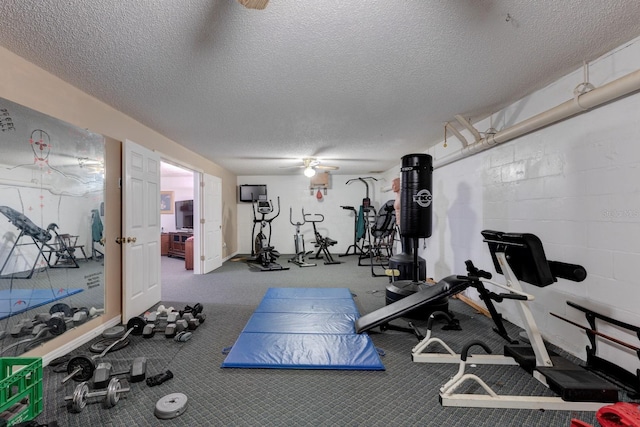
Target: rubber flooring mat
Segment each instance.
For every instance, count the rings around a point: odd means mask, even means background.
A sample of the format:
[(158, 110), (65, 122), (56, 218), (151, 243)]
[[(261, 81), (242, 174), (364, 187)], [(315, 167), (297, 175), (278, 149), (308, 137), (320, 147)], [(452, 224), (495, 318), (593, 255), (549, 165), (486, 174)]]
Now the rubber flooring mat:
[(60, 289), (56, 290), (50, 289), (10, 289), (0, 290), (0, 320), (52, 302), (82, 292), (82, 289), (73, 288), (71, 289)]
[(359, 317), (359, 313), (349, 289), (345, 288), (269, 288), (222, 364), (223, 368), (324, 369), (349, 370), (385, 370), (384, 366), (368, 334), (356, 334), (354, 324)]

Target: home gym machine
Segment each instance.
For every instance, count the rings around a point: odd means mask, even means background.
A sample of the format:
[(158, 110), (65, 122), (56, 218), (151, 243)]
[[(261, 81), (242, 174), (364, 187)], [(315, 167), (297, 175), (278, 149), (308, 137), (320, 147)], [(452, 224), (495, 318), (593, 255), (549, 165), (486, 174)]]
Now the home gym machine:
[[(324, 221), (324, 216), (321, 214), (304, 214), (304, 221), (312, 223), (315, 237), (315, 245), (318, 249), (314, 257), (316, 259), (325, 259), (324, 263), (325, 265), (340, 264), (341, 262), (334, 259), (328, 248), (338, 243), (337, 241), (327, 237), (323, 237), (317, 229), (316, 224)], [(309, 219), (309, 217), (313, 217), (316, 219)], [(323, 255), (320, 255), (321, 251)]]
[[(251, 266), (255, 265), (261, 271), (271, 271), (288, 270), (290, 267), (285, 267), (275, 262), (280, 255), (270, 243), (271, 237), (271, 223), (280, 215), (280, 200), (278, 196), (277, 201), (278, 206), (277, 211), (273, 217), (267, 219), (267, 215), (271, 214), (275, 211), (271, 200), (268, 200), (266, 195), (259, 195), (256, 203), (252, 200), (253, 223), (252, 236), (252, 248), (251, 257), (247, 260)], [(255, 232), (259, 223), (259, 228), (257, 236)], [(258, 219), (258, 212), (262, 216)]]
[(292, 217), (292, 209), (290, 206), (290, 223), (296, 227), (296, 232), (294, 235), (295, 255), (289, 261), (301, 267), (305, 267), (316, 266), (317, 264), (313, 263), (309, 263), (305, 261), (305, 257), (314, 251), (306, 251), (305, 248), (304, 235), (300, 231), (300, 227), (306, 223), (304, 209), (302, 211), (303, 221), (301, 222), (298, 221), (294, 223)]
[[(540, 240), (537, 236), (527, 233), (507, 233), (489, 230), (483, 230), (482, 235), (489, 248), (496, 272), (505, 276), (506, 284), (493, 281), (490, 273), (476, 269), (471, 261), (466, 261), (469, 277), (474, 276), (473, 282), (498, 328), (494, 330), (508, 342), (504, 347), (504, 355), (491, 354), (491, 349), (482, 341), (475, 339), (465, 344), (458, 355), (441, 340), (427, 339), (413, 348), (412, 357), (415, 362), (440, 363), (458, 363), (458, 372), (440, 388), (440, 401), (443, 406), (522, 409), (594, 411), (605, 405), (619, 400), (619, 388), (586, 369), (573, 363), (548, 349), (544, 342), (529, 305), (534, 297), (523, 290), (520, 280), (540, 289), (555, 283), (558, 277), (577, 282), (583, 281), (586, 277), (586, 270), (578, 265), (547, 260)], [(473, 369), (478, 375), (465, 373), (466, 362), (476, 365), (518, 365), (557, 395), (518, 395), (498, 394), (479, 375), (479, 369)], [(492, 305), (494, 301), (515, 304), (529, 343), (523, 344), (509, 338), (504, 329), (500, 330), (501, 316)], [(439, 342), (448, 353), (425, 351), (431, 342)], [(470, 349), (477, 346), (489, 354), (471, 355)], [(482, 283), (490, 284), (500, 289), (500, 293), (489, 292)], [(462, 385), (469, 381), (475, 383), (468, 387)], [(478, 392), (482, 388), (484, 394)]]
[[(341, 206), (342, 209), (349, 210), (354, 212), (354, 223), (353, 244), (349, 246), (345, 253), (340, 255), (340, 257), (345, 256), (352, 255), (366, 256), (363, 245), (358, 244), (361, 239), (366, 239), (367, 229), (365, 217), (369, 212), (371, 208), (371, 201), (369, 197), (369, 185), (366, 180), (372, 180), (377, 181), (377, 179), (373, 177), (357, 177), (359, 178), (350, 179), (345, 183), (348, 185), (356, 181), (360, 181), (366, 186), (366, 194), (358, 211), (352, 206)], [(350, 252), (353, 247), (353, 253)]]

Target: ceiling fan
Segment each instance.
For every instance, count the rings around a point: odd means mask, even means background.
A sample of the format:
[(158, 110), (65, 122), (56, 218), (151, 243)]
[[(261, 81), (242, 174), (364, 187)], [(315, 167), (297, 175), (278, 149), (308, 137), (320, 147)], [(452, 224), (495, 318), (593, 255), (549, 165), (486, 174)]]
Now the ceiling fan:
[(337, 170), (340, 168), (336, 166), (322, 165), (320, 160), (313, 158), (305, 158), (302, 160), (303, 164), (302, 165), (286, 167), (284, 168), (303, 168), (305, 176), (312, 177), (316, 174), (316, 170)]
[(244, 6), (249, 9), (255, 9), (260, 10), (265, 9), (267, 5), (269, 0), (237, 0), (238, 2)]

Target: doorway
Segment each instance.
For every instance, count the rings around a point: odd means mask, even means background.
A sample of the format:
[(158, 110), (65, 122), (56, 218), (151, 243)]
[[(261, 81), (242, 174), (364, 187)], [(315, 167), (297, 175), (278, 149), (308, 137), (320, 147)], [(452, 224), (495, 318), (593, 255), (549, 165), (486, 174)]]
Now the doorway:
[(184, 260), (184, 270), (194, 272), (194, 249), (199, 243), (199, 235), (198, 231), (199, 217), (196, 207), (197, 203), (195, 189), (196, 182), (199, 178), (199, 173), (168, 161), (161, 160), (160, 181), (161, 196), (160, 211), (161, 233), (161, 257), (165, 257)]

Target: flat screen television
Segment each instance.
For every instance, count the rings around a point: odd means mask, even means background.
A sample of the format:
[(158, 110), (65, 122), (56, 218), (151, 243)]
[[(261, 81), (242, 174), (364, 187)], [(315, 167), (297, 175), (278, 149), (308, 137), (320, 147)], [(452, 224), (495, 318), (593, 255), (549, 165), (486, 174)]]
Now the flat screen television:
[(260, 195), (267, 196), (267, 185), (239, 185), (239, 202), (254, 202), (258, 200)]
[(184, 229), (193, 229), (194, 220), (193, 209), (193, 200), (185, 200), (181, 201), (175, 201), (175, 222), (177, 230)]

